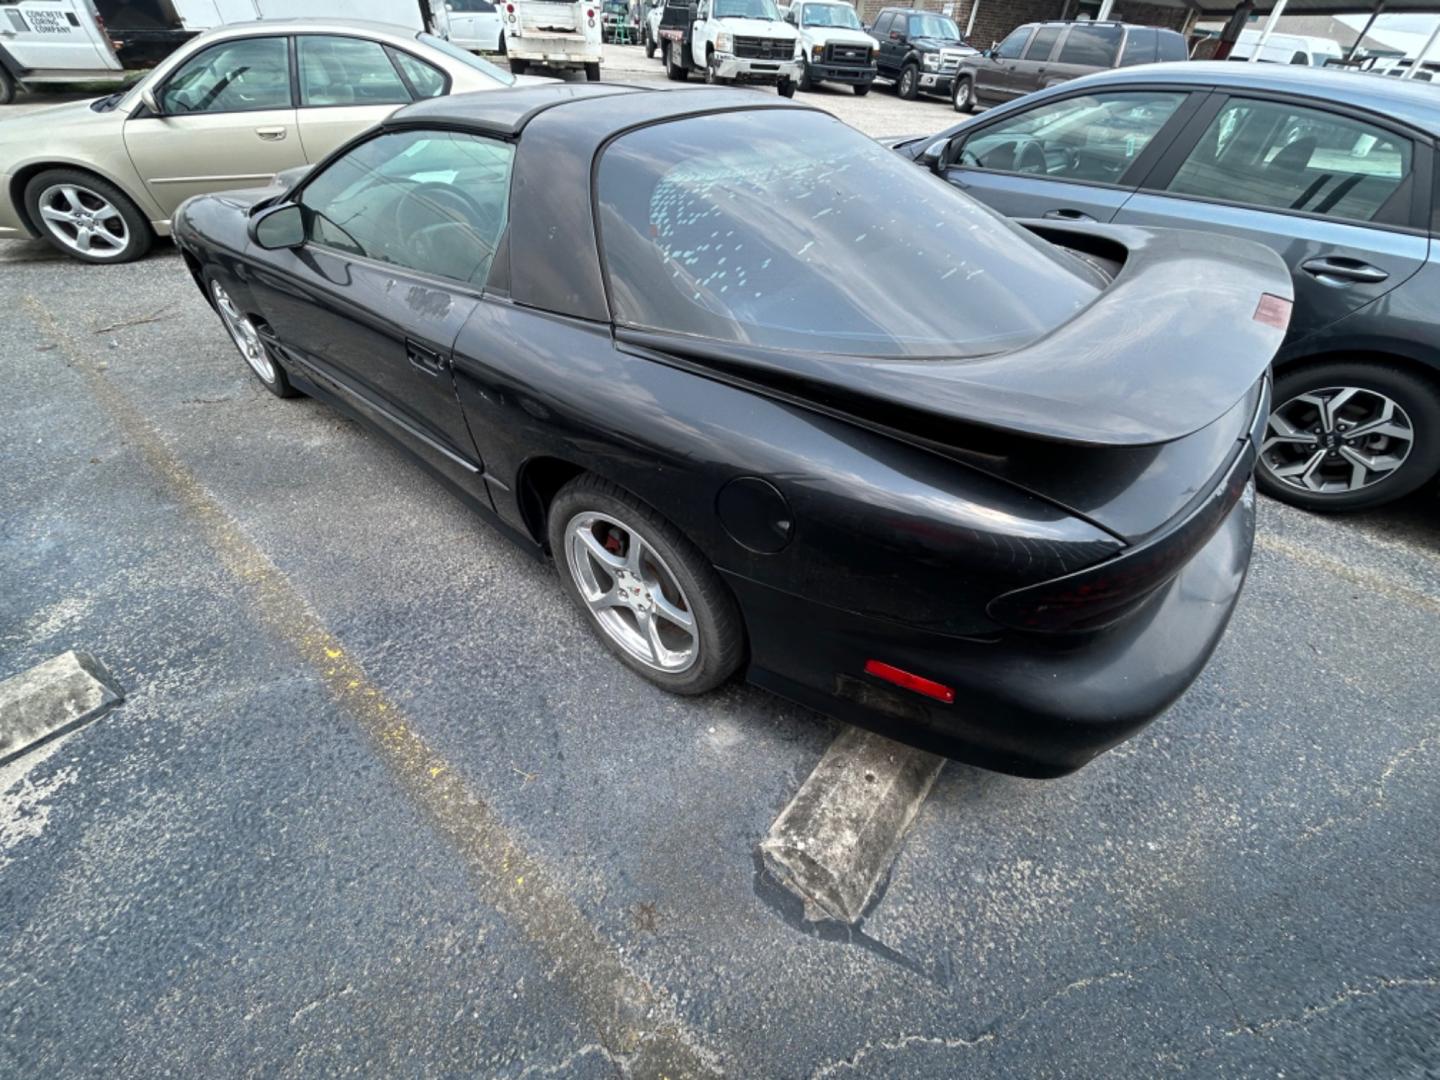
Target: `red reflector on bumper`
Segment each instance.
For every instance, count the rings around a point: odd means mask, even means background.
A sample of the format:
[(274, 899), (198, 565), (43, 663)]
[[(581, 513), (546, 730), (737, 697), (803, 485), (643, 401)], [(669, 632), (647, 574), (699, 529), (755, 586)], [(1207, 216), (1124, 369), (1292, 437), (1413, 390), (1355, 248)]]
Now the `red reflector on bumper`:
[(954, 702), (955, 694), (953, 689), (937, 682), (922, 677), (877, 660), (872, 659), (865, 662), (864, 672), (904, 688), (948, 704)]
[(1263, 292), (1253, 316), (1255, 320), (1278, 329), (1287, 330), (1290, 321), (1293, 305), (1291, 301), (1273, 294)]

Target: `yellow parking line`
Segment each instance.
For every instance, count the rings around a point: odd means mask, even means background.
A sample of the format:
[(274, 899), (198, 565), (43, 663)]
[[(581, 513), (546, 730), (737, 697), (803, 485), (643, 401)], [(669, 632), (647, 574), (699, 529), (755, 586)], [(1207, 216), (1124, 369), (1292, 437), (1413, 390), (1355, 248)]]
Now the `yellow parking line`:
[(462, 776), (424, 742), (404, 716), (328, 629), (286, 577), (246, 535), (168, 448), (148, 420), (111, 381), (33, 295), (26, 295), (23, 302), (48, 339), (63, 349), (73, 369), (83, 374), (91, 393), (193, 521), (229, 573), (251, 590), (253, 614), (274, 636), (290, 645), (317, 675), (333, 699), (353, 719), (412, 802), (461, 857), (477, 885), (481, 900), (497, 910), (544, 954), (554, 977), (566, 985), (608, 1052), (634, 1076), (707, 1077), (722, 1075), (714, 1055), (704, 1048), (678, 1017), (670, 994), (630, 971), (542, 864), (513, 840), (486, 802), (468, 788)]

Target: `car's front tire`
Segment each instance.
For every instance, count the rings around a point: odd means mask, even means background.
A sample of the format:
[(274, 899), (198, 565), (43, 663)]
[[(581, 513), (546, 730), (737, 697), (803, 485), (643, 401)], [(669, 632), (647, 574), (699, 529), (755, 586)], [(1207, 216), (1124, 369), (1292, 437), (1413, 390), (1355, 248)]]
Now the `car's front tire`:
[(654, 59), (656, 52), (656, 45), (655, 40), (651, 37), (647, 26), (644, 32), (644, 39), (645, 55), (647, 59)]
[(274, 395), (281, 398), (296, 397), (298, 393), (289, 382), (285, 369), (275, 356), (275, 351), (266, 341), (260, 324), (252, 317), (244, 313), (232, 297), (226, 285), (213, 274), (207, 272), (202, 278), (209, 299), (226, 330), (252, 372), (261, 384)]
[(798, 83), (798, 89), (802, 91), (809, 92), (815, 88), (816, 82), (812, 78), (808, 61), (802, 59), (802, 65), (801, 76)]
[(17, 87), (15, 81), (4, 68), (0, 68), (0, 106), (12, 104), (15, 99)]
[(973, 113), (976, 106), (976, 102), (974, 94), (973, 80), (965, 76), (956, 77), (952, 90), (952, 103), (955, 111), (962, 113)]
[(854, 96), (859, 97), (864, 97), (871, 91), (871, 84), (858, 84), (854, 86)]
[(30, 219), (50, 244), (72, 258), (94, 264), (121, 264), (141, 258), (150, 250), (155, 238), (148, 221), (131, 199), (116, 186), (92, 174), (72, 169), (51, 169), (39, 173), (25, 186), (24, 201)]
[(912, 100), (917, 97), (919, 85), (919, 77), (918, 68), (914, 63), (904, 65), (897, 86), (897, 91), (900, 97), (905, 100)]
[(796, 80), (788, 79), (783, 79), (777, 85), (777, 91), (780, 96), (789, 99), (794, 97), (797, 89), (797, 84)]
[(707, 559), (677, 528), (623, 489), (586, 473), (564, 486), (551, 503), (547, 526), (549, 543), (563, 587), (584, 613), (591, 630), (626, 665), (667, 691), (685, 695), (701, 694), (716, 687), (735, 674), (744, 657), (743, 623), (736, 603)]
[(1279, 500), (1316, 511), (1351, 511), (1375, 507), (1396, 500), (1420, 488), (1440, 471), (1440, 385), (1401, 367), (1361, 360), (1325, 362), (1284, 371), (1275, 382), (1272, 411), (1262, 443), (1256, 478), (1262, 490)]

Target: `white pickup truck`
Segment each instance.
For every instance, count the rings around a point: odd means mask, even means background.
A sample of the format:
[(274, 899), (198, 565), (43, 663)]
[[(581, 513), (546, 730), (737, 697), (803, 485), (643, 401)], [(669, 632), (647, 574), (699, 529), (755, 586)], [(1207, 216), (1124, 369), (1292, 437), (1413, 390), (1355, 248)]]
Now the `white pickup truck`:
[(785, 20), (795, 27), (799, 35), (799, 53), (802, 64), (800, 90), (810, 91), (820, 82), (840, 82), (852, 85), (857, 97), (868, 94), (877, 72), (876, 57), (880, 43), (865, 32), (853, 7), (844, 0), (794, 0), (785, 13)]
[(38, 84), (124, 80), (130, 71), (154, 65), (198, 32), (226, 25), (269, 18), (297, 18), (336, 15), (338, 7), (346, 17), (412, 27), (444, 37), (449, 36), (443, 0), (345, 0), (343, 7), (334, 0), (0, 0), (0, 106), (12, 102), (18, 89)]
[(669, 79), (683, 81), (691, 71), (702, 72), (707, 83), (720, 84), (736, 83), (774, 85), (782, 96), (793, 97), (801, 75), (796, 31), (783, 21), (773, 0), (668, 0), (659, 23), (659, 42)]
[(513, 74), (521, 75), (534, 68), (584, 70), (588, 81), (599, 81), (602, 58), (601, 0), (506, 0), (503, 4), (505, 50)]

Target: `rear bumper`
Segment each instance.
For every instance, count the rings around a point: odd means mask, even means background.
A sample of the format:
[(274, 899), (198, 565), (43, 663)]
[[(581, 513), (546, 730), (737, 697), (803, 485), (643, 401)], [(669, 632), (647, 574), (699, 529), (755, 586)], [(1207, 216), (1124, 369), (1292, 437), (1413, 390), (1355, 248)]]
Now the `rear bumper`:
[(870, 85), (876, 76), (876, 66), (863, 67), (810, 63), (810, 72), (812, 79), (862, 85)]
[[(1133, 734), (1167, 709), (1197, 677), (1221, 638), (1242, 589), (1254, 540), (1255, 508), (1253, 481), (1215, 534), (1174, 579), (1124, 622), (1098, 633), (1065, 637), (1003, 633), (985, 641), (944, 636), (830, 608), (727, 574), (727, 580), (741, 604), (751, 641), (750, 681), (795, 702), (908, 743), (996, 771), (1035, 778), (1068, 774)], [(956, 702), (946, 705), (864, 674), (866, 660), (874, 658), (954, 688)]]

